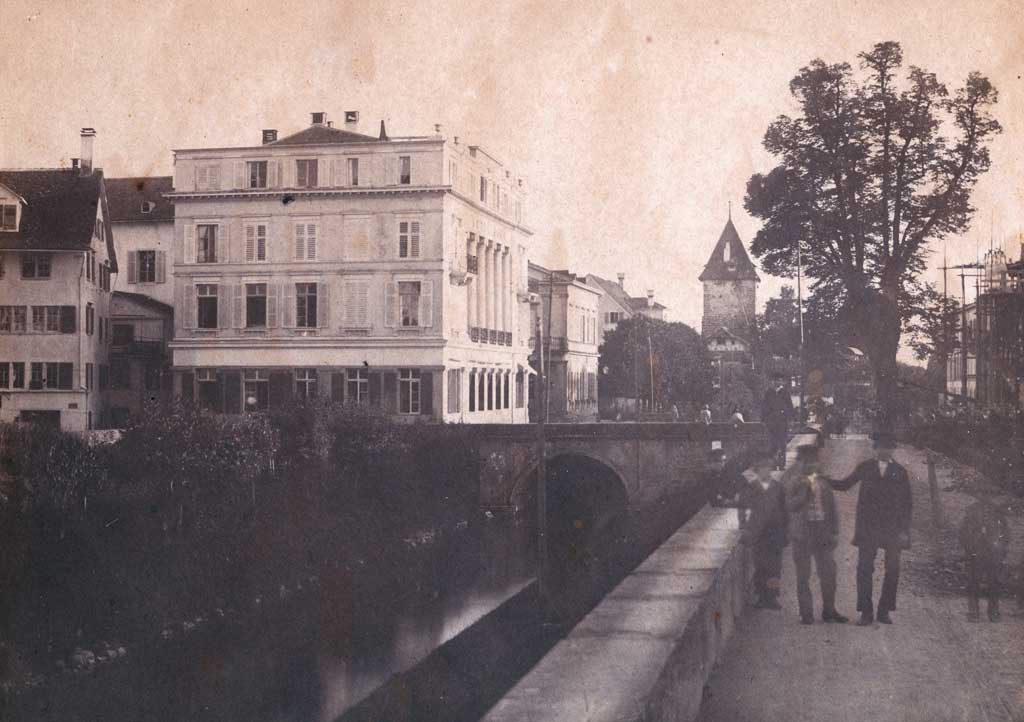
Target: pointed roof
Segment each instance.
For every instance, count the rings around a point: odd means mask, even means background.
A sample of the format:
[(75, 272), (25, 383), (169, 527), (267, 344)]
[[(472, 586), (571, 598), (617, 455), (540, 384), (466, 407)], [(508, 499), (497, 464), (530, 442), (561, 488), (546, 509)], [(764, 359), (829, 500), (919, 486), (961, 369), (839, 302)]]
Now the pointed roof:
[(345, 143), (361, 143), (378, 141), (378, 138), (330, 126), (317, 124), (298, 132), (267, 144), (267, 146), (314, 145)]
[(106, 178), (105, 183), (110, 212), (110, 219), (114, 222), (174, 222), (174, 205), (162, 195), (173, 191), (173, 178), (169, 176), (152, 176), (145, 177)]
[(700, 281), (759, 280), (755, 267), (751, 261), (741, 240), (730, 218), (727, 222), (713, 251), (703, 271), (699, 277)]

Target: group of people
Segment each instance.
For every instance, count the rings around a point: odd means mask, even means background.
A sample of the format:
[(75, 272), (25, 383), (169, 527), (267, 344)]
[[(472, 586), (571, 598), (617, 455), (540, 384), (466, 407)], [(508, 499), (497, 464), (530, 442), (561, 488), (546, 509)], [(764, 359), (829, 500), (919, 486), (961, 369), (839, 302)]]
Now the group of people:
[[(837, 610), (835, 602), (837, 583), (834, 553), (838, 543), (839, 521), (833, 491), (846, 491), (860, 484), (853, 543), (859, 550), (856, 576), (858, 625), (867, 626), (874, 623), (893, 624), (891, 614), (895, 611), (902, 550), (909, 548), (912, 504), (911, 490), (907, 470), (892, 458), (896, 437), (885, 432), (874, 435), (874, 458), (860, 463), (850, 475), (842, 479), (831, 479), (819, 471), (818, 445), (802, 445), (797, 448), (796, 463), (777, 478), (772, 474), (777, 462), (774, 452), (758, 459), (754, 466), (755, 480), (749, 483), (741, 474), (731, 479), (724, 472), (724, 453), (713, 453), (712, 470), (719, 469), (719, 482), (715, 504), (739, 507), (742, 531), (741, 542), (752, 547), (757, 608), (778, 609), (783, 549), (790, 544), (797, 578), (797, 595), (801, 624), (815, 623), (811, 576), (812, 559), (820, 584), (822, 622), (845, 623), (850, 620)], [(879, 551), (884, 553), (884, 576), (880, 597), (874, 603), (873, 574)]]

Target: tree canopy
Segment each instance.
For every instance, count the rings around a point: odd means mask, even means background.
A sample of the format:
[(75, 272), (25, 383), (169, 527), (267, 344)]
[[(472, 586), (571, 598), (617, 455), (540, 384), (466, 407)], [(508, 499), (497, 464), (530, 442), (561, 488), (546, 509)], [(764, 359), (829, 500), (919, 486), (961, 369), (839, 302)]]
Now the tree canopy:
[(818, 58), (800, 70), (789, 86), (800, 113), (781, 116), (769, 125), (763, 145), (779, 162), (770, 172), (754, 174), (748, 182), (745, 208), (764, 223), (751, 245), (766, 272), (787, 277), (795, 276), (798, 248), (806, 275), (812, 279), (812, 296), (832, 310), (850, 332), (849, 344), (863, 349), (872, 360), (878, 398), (883, 402), (891, 393), (897, 377), (896, 356), (901, 336), (929, 300), (929, 289), (920, 279), (931, 243), (966, 231), (974, 210), (969, 197), (978, 179), (990, 166), (988, 143), (1002, 129), (990, 112), (999, 95), (988, 79), (976, 72), (970, 73), (961, 87), (951, 91), (933, 73), (912, 65), (903, 73), (903, 54), (899, 43), (888, 41), (858, 55), (860, 74), (846, 62), (828, 63)]

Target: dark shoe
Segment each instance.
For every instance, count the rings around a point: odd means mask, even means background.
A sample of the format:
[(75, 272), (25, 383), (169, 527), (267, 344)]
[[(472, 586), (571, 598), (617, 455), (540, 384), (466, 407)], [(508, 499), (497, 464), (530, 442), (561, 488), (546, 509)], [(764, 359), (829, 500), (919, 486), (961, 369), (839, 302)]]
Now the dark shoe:
[(850, 619), (834, 610), (822, 613), (822, 620), (827, 623), (846, 624)]
[(857, 626), (870, 626), (873, 624), (874, 620), (873, 616), (868, 613), (861, 613), (860, 617), (856, 623)]
[(808, 615), (806, 616), (801, 616), (800, 623), (804, 625), (812, 625), (814, 622), (813, 616)]
[(880, 611), (877, 616), (877, 620), (879, 623), (891, 625), (893, 622), (887, 611)]

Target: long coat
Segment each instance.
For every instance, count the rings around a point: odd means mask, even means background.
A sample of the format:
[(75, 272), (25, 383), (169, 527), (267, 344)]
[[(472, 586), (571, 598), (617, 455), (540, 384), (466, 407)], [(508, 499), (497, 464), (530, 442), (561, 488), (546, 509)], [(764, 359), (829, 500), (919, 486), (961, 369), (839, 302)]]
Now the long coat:
[(765, 394), (762, 406), (762, 422), (768, 427), (769, 431), (783, 430), (787, 428), (795, 413), (788, 389), (784, 387), (780, 389), (769, 389)]
[(788, 516), (785, 504), (785, 494), (781, 483), (773, 480), (766, 490), (757, 480), (746, 483), (741, 493), (739, 504), (750, 516), (743, 516), (741, 541), (747, 544), (763, 545), (767, 547), (782, 548), (787, 545), (787, 534)]
[(878, 460), (872, 459), (861, 463), (846, 479), (830, 481), (833, 488), (840, 491), (848, 490), (859, 482), (861, 486), (858, 498), (853, 546), (869, 548), (909, 548), (912, 508), (912, 494), (908, 475), (905, 468), (893, 460), (889, 462), (885, 477), (881, 475)]
[[(786, 508), (789, 514), (788, 535), (790, 540), (795, 541), (805, 539), (807, 535), (806, 509), (811, 499), (811, 488), (808, 479), (799, 472), (796, 466), (792, 466), (783, 474), (783, 483), (785, 494)], [(819, 475), (818, 482), (821, 486), (821, 497), (826, 525), (832, 537), (838, 535), (839, 521), (832, 489), (823, 476)]]

